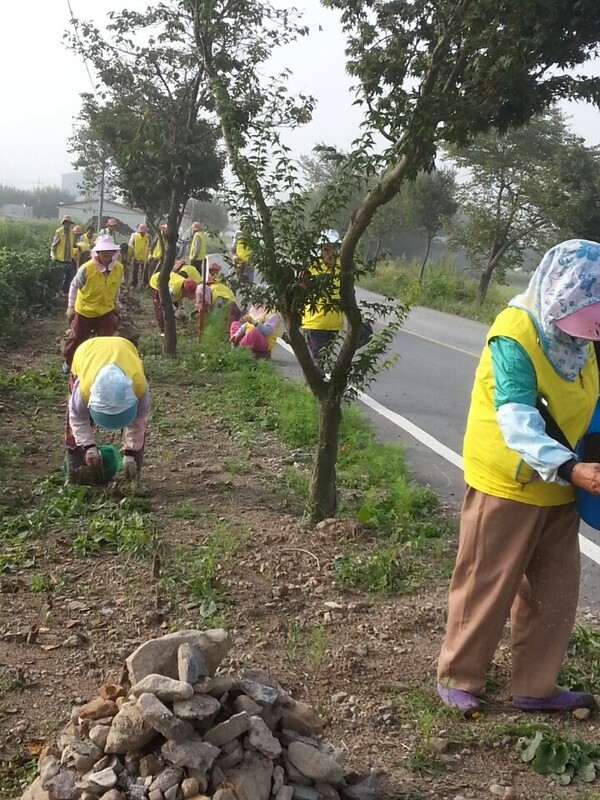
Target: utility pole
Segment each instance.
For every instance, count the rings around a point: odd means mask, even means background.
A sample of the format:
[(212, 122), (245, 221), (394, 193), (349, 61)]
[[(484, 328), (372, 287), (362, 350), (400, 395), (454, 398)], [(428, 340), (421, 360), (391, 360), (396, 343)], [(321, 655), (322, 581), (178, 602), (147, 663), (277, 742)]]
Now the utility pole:
[(105, 176), (106, 162), (104, 158), (102, 160), (101, 175), (99, 193), (98, 218), (98, 225), (97, 229), (98, 233), (102, 228), (103, 208), (104, 202)]

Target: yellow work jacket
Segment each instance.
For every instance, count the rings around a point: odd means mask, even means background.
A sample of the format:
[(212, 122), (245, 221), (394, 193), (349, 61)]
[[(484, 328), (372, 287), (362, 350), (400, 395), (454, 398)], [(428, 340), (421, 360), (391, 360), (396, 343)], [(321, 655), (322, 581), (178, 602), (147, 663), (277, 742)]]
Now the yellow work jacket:
[(232, 290), (225, 284), (219, 281), (217, 281), (211, 284), (208, 284), (211, 291), (212, 303), (214, 304), (216, 299), (222, 298), (229, 302), (235, 302), (235, 296)]
[[(279, 324), (271, 335), (267, 335), (268, 350), (271, 351), (276, 344), (279, 332), (280, 326)], [(268, 318), (273, 312), (268, 311), (256, 320), (261, 324), (264, 324)]]
[(79, 379), (79, 390), (84, 401), (89, 404), (91, 388), (100, 369), (110, 364), (116, 364), (127, 376), (132, 382), (132, 388), (138, 400), (142, 398), (147, 389), (147, 382), (141, 360), (135, 347), (130, 341), (117, 336), (91, 338), (79, 346), (75, 352), (71, 368), (72, 374)]
[(116, 297), (122, 282), (123, 272), (123, 265), (117, 260), (112, 270), (100, 272), (91, 259), (80, 267), (86, 270), (86, 281), (83, 288), (77, 290), (75, 305), (75, 312), (89, 318), (97, 318), (114, 310)]
[(132, 235), (130, 242), (133, 248), (134, 254), (134, 260), (140, 262), (145, 262), (148, 260), (150, 248), (150, 237), (147, 233), (143, 234), (137, 232)]
[[(322, 303), (317, 303), (314, 312), (307, 306), (304, 311), (302, 319), (302, 327), (309, 330), (339, 331), (343, 325), (343, 315), (341, 311), (332, 309), (326, 311)], [(334, 270), (334, 278), (330, 290), (329, 302), (334, 303), (340, 299), (339, 269), (339, 261), (337, 261)], [(320, 259), (318, 263), (309, 267), (309, 272), (313, 275), (329, 271), (331, 269)]]
[(96, 238), (95, 236), (91, 236), (86, 233), (85, 233), (81, 235), (80, 244), (83, 242), (87, 244), (88, 246), (87, 250), (91, 250), (93, 245), (94, 245)]
[[(177, 303), (181, 300), (183, 293), (183, 285), (186, 278), (175, 272), (171, 272), (169, 278), (169, 286), (171, 298), (173, 303)], [(156, 272), (150, 277), (149, 284), (150, 288), (158, 292), (158, 281), (160, 272)]]
[[(65, 261), (65, 254), (67, 242), (67, 234), (63, 226), (60, 226), (55, 232), (55, 236), (58, 235), (59, 240), (55, 248), (53, 248), (53, 256), (56, 261), (63, 262)], [(70, 241), (69, 256), (68, 260), (74, 259), (77, 254), (73, 231), (70, 229), (68, 233), (68, 240)]]
[(161, 239), (158, 235), (152, 248), (151, 254), (150, 256), (152, 259), (159, 260), (162, 258), (163, 252), (162, 243)]
[(206, 258), (206, 237), (202, 232), (196, 231), (193, 235), (190, 244), (189, 261), (194, 260), (202, 260)]
[(202, 283), (202, 278), (197, 268), (191, 265), (185, 264), (176, 273), (184, 277), (184, 279), (190, 279), (194, 281), (198, 284)]
[(241, 263), (245, 263), (249, 261), (252, 255), (251, 249), (245, 244), (243, 239), (240, 238), (235, 241), (235, 256), (239, 259)]
[(576, 380), (568, 381), (557, 373), (545, 354), (534, 321), (527, 312), (521, 309), (509, 307), (500, 313), (490, 330), (476, 373), (465, 435), (463, 452), (465, 481), (470, 486), (489, 495), (543, 507), (565, 504), (574, 501), (574, 486), (542, 481), (516, 451), (507, 447), (497, 421), (494, 403), (494, 376), (489, 341), (498, 336), (514, 339), (524, 348), (532, 362), (536, 374), (538, 394), (547, 401), (549, 411), (574, 448), (587, 429), (598, 399), (599, 387), (598, 369), (594, 349), (590, 342), (587, 363)]

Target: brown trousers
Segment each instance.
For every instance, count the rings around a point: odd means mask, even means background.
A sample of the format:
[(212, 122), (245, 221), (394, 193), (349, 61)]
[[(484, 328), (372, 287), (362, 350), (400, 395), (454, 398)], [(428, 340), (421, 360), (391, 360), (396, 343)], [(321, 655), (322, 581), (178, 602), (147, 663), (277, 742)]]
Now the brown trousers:
[(71, 329), (64, 343), (62, 353), (64, 360), (69, 367), (71, 366), (75, 351), (80, 344), (90, 338), (94, 334), (97, 336), (111, 336), (115, 334), (119, 324), (119, 317), (113, 310), (101, 316), (92, 319), (76, 313), (71, 323)]
[(491, 496), (467, 487), (461, 515), (459, 550), (450, 588), (446, 634), (438, 662), (438, 681), (446, 686), (480, 694), (509, 614), (511, 625), (513, 696), (548, 697), (558, 693), (557, 678), (568, 646), (577, 608), (580, 572), (580, 556), (578, 539), (579, 519), (574, 503), (543, 508)]

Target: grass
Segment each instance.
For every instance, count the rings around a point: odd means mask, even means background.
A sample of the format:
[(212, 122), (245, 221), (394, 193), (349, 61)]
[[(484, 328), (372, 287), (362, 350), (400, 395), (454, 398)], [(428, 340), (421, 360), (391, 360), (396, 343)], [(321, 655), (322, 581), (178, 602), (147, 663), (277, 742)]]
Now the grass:
[(412, 298), (412, 303), (490, 324), (512, 296), (521, 291), (528, 276), (522, 273), (511, 277), (512, 286), (492, 283), (482, 304), (476, 303), (477, 280), (464, 274), (456, 274), (453, 259), (445, 259), (438, 262), (431, 262), (426, 270), (422, 285), (418, 283), (419, 266), (416, 262), (408, 263), (401, 259), (380, 263), (374, 273), (365, 275), (360, 282), (361, 287), (400, 300)]
[(594, 694), (600, 694), (600, 632), (597, 628), (577, 624), (574, 629), (570, 641), (566, 659), (558, 679), (559, 684), (572, 690), (590, 692)]

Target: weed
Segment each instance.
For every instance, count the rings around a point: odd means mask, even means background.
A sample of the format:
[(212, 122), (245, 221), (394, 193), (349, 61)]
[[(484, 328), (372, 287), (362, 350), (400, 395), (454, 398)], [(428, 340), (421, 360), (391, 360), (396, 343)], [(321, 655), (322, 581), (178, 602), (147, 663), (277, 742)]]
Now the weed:
[(192, 501), (185, 501), (169, 509), (169, 515), (176, 519), (191, 520), (196, 519), (201, 515), (199, 510)]
[(401, 548), (396, 545), (389, 545), (384, 548), (370, 554), (357, 553), (352, 555), (337, 556), (334, 561), (335, 582), (343, 589), (349, 588), (362, 590), (369, 593), (388, 595), (406, 593), (411, 587), (409, 581), (413, 567), (410, 561)]
[(327, 651), (327, 641), (325, 629), (322, 625), (317, 625), (311, 630), (307, 648), (307, 660), (314, 671), (317, 672), (322, 668)]
[(0, 797), (7, 798), (19, 796), (36, 777), (37, 765), (37, 761), (29, 759), (16, 757), (12, 761), (0, 762)]
[(558, 679), (559, 684), (573, 690), (595, 693), (600, 693), (600, 631), (596, 628), (576, 625), (572, 634), (567, 652), (567, 656)]
[(295, 661), (297, 656), (299, 646), (300, 634), (300, 628), (295, 620), (288, 620), (285, 624), (285, 647), (284, 654), (285, 662), (289, 668), (291, 667)]

